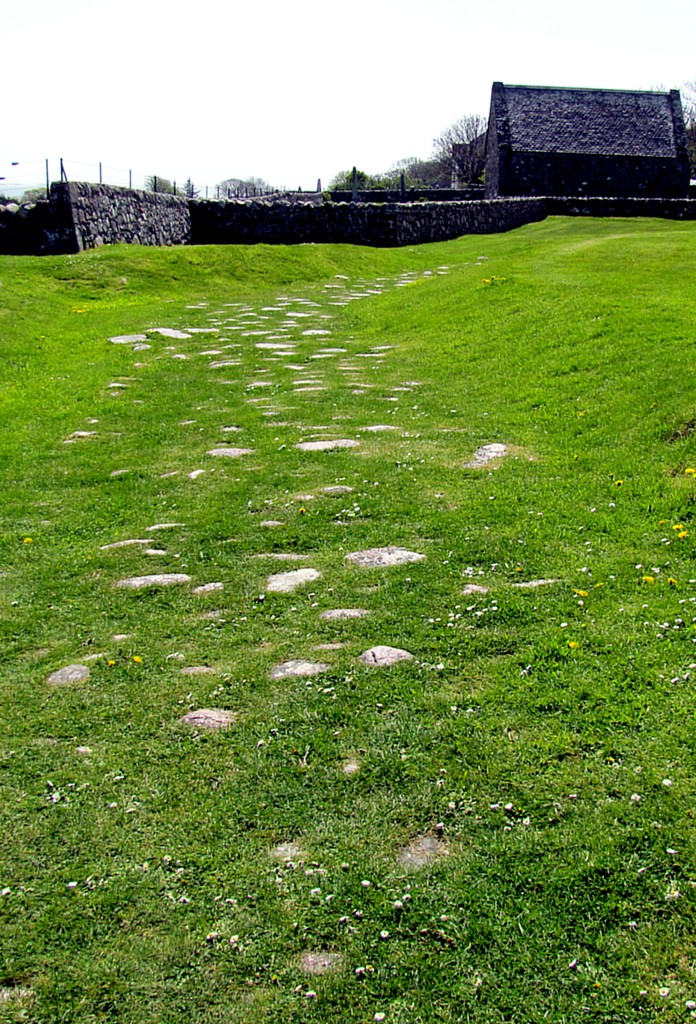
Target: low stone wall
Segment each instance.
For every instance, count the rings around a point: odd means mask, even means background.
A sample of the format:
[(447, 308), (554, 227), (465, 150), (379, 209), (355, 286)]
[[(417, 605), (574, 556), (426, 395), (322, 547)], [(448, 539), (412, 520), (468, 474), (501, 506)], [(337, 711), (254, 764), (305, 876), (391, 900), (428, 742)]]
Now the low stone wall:
[(481, 202), (427, 203), (338, 203), (326, 203), (321, 206), (260, 201), (194, 201), (191, 205), (192, 244), (245, 244), (346, 243), (383, 247), (439, 241), (469, 234), (502, 232), (532, 221), (542, 220), (546, 215), (546, 201), (542, 199), (513, 199)]
[(163, 246), (185, 244), (191, 242), (191, 222), (188, 200), (184, 197), (105, 185), (71, 182), (51, 185), (50, 202), (54, 212), (57, 234), (56, 243), (67, 247), (61, 251), (76, 252), (101, 246), (105, 244), (122, 243)]
[(53, 224), (50, 204), (46, 201), (36, 203), (19, 204), (11, 203), (0, 205), (0, 253), (10, 255), (35, 255), (45, 251), (46, 241)]
[[(402, 194), (401, 189), (357, 189), (357, 202), (372, 202), (376, 203), (393, 202), (414, 202), (418, 201), (439, 202), (467, 201), (485, 198), (483, 185), (474, 185), (459, 189), (433, 188), (406, 188)], [(352, 190), (347, 190), (331, 190), (327, 193), (332, 202), (352, 202)]]
[(696, 197), (689, 199), (631, 198), (618, 197), (614, 198), (597, 197), (593, 198), (563, 197), (550, 197), (546, 201), (549, 215), (566, 216), (617, 217), (650, 217), (666, 219), (680, 219), (689, 220), (696, 219)]

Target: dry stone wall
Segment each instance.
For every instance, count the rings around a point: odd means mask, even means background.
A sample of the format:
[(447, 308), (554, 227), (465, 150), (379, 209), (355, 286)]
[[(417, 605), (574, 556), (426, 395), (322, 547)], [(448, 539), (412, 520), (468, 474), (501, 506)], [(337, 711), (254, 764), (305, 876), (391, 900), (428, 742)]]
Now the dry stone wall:
[(59, 221), (65, 225), (66, 241), (71, 235), (75, 252), (117, 242), (158, 246), (186, 244), (191, 242), (191, 222), (188, 200), (184, 197), (105, 185), (72, 182), (54, 184), (51, 188), (51, 200), (57, 211)]

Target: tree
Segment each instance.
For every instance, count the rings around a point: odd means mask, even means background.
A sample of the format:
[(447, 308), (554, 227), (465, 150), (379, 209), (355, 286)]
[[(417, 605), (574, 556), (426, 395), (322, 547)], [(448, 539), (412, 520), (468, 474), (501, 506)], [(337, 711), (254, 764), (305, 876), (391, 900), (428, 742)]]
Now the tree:
[(190, 176), (184, 184), (183, 189), (183, 195), (190, 199), (194, 199), (198, 197), (201, 191), (195, 188)]
[(154, 175), (145, 177), (145, 189), (151, 191), (160, 193), (173, 194), (175, 193), (175, 187), (173, 183), (164, 177), (157, 175)]
[(252, 176), (246, 179), (241, 179), (233, 177), (227, 178), (217, 184), (216, 190), (220, 197), (235, 198), (243, 198), (248, 196), (268, 193), (283, 190), (276, 189), (263, 179), (259, 177)]
[(696, 81), (683, 84), (682, 91), (682, 101), (687, 140), (687, 150), (689, 159), (691, 179), (696, 178)]
[(462, 117), (446, 129), (433, 140), (433, 159), (440, 166), (440, 176), (444, 184), (461, 183), (469, 184), (479, 181), (483, 173), (485, 161), (485, 147), (487, 124), (487, 118), (478, 114), (470, 114)]

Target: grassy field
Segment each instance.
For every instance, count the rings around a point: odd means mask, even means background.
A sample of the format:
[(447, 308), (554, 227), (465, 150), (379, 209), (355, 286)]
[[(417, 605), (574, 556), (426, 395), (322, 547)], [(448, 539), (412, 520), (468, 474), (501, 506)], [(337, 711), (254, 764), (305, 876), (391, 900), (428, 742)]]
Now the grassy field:
[[(696, 485), (696, 225), (646, 220), (555, 219), (502, 235), (396, 250), (327, 246), (154, 249), (113, 247), (72, 257), (0, 258), (1, 502), (0, 510), (0, 808), (0, 1022), (152, 1024), (365, 1022), (673, 1022), (696, 1017), (696, 567), (693, 556)], [(425, 557), (394, 567), (360, 567), (347, 554), (393, 545)], [(310, 567), (320, 574), (289, 594), (269, 591), (269, 575)], [(387, 668), (365, 666), (358, 657), (377, 644), (405, 650), (413, 657)], [(230, 727), (210, 731), (180, 720), (200, 708), (231, 712)], [(187, 575), (184, 584), (127, 589), (119, 581), (154, 573)], [(312, 452), (295, 446), (320, 439), (357, 441), (352, 447)], [(498, 460), (471, 467), (475, 451), (490, 443), (506, 446)], [(54, 671), (79, 664), (89, 677), (69, 683), (49, 681)], [(277, 668), (299, 658), (314, 664), (285, 679)], [(334, 609), (362, 609), (362, 617), (333, 620), (320, 615)], [(209, 454), (222, 446), (248, 449), (236, 458)]]

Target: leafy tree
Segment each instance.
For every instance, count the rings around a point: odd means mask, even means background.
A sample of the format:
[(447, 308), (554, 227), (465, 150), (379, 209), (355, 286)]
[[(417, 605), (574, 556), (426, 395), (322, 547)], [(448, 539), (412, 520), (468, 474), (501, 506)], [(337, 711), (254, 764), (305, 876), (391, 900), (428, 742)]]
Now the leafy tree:
[(478, 181), (483, 173), (485, 162), (485, 144), (487, 125), (487, 118), (478, 114), (470, 114), (462, 117), (451, 125), (433, 140), (433, 158), (440, 166), (442, 178), (447, 179), (447, 184), (453, 182), (472, 183)]
[(151, 191), (160, 193), (173, 194), (175, 193), (175, 187), (173, 183), (167, 179), (158, 175), (154, 175), (145, 177), (145, 189)]
[(259, 177), (252, 176), (246, 179), (241, 179), (233, 177), (227, 178), (217, 184), (216, 190), (221, 197), (239, 198), (281, 190), (276, 189), (263, 179)]
[[(356, 170), (356, 185), (359, 190), (367, 190), (377, 188), (385, 188), (385, 176), (381, 175), (371, 175), (361, 170)], [(352, 189), (353, 179), (353, 169), (339, 172), (331, 181), (329, 185), (329, 190), (348, 190)]]

